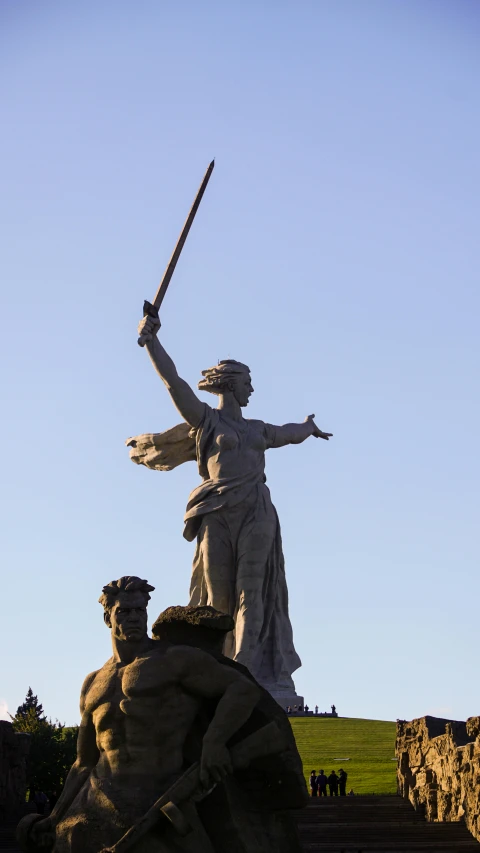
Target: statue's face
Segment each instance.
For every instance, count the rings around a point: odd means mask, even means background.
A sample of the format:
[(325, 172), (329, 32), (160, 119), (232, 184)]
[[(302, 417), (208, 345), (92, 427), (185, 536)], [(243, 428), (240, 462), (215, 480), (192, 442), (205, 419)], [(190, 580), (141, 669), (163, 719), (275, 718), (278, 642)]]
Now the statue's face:
[(235, 381), (233, 392), (236, 399), (240, 406), (244, 407), (248, 405), (249, 399), (254, 390), (251, 382), (251, 378), (249, 374), (245, 374), (239, 376)]
[(143, 640), (147, 632), (147, 611), (145, 595), (140, 592), (120, 594), (117, 599), (106, 620), (108, 625), (112, 630), (112, 634), (116, 639), (133, 642)]

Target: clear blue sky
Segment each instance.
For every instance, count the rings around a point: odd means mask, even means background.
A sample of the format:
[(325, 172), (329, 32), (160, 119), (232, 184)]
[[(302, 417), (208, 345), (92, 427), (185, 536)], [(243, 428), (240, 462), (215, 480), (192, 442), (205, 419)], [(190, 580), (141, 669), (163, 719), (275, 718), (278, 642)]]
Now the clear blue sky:
[(179, 418), (135, 337), (144, 298), (152, 298), (204, 170), (213, 155), (217, 166), (164, 304), (162, 338), (183, 376), (193, 384), (218, 358), (233, 357), (251, 365), (255, 393), (247, 414), (276, 424), (301, 419), (312, 412), (334, 438), (268, 452), (266, 474), (282, 524), (295, 642), (304, 664), (296, 676), (297, 690), (324, 709), (334, 702), (342, 715), (394, 719), (433, 713), (460, 718), (480, 713), (477, 665), (479, 578), (479, 167), (479, 5), (473, 0), (263, 0), (50, 2), (3, 0), (0, 11), (2, 307), (2, 593), (0, 698), (14, 711), (30, 684), (52, 717), (74, 724), (82, 678), (110, 657), (109, 638), (97, 600), (103, 584), (124, 574), (140, 574), (156, 586), (150, 607), (152, 619), (168, 605), (187, 602), (193, 546), (182, 539), (182, 517), (189, 492), (199, 482), (194, 463), (162, 475), (131, 464), (123, 442), (130, 434), (167, 429)]

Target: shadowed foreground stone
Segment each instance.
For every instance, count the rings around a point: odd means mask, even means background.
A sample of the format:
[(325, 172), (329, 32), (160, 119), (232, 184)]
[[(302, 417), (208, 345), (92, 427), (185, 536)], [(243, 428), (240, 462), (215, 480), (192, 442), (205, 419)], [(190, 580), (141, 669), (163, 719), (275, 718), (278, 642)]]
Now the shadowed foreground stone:
[(6, 816), (18, 815), (25, 803), (26, 787), (26, 762), (30, 746), (30, 735), (25, 733), (15, 733), (11, 722), (6, 721), (0, 721), (0, 821)]
[(111, 632), (113, 656), (102, 668), (86, 677), (81, 694), (81, 721), (76, 758), (63, 791), (49, 818), (29, 814), (19, 824), (17, 838), (27, 853), (51, 850), (55, 853), (109, 853), (114, 845), (116, 853), (259, 853), (300, 853), (296, 822), (291, 812), (308, 801), (301, 763), (287, 716), (267, 691), (259, 686), (245, 668), (220, 654), (226, 632), (231, 630), (232, 618), (209, 607), (169, 608), (156, 620), (152, 639), (147, 634), (147, 604), (152, 587), (145, 581), (129, 575), (105, 586), (100, 601), (104, 608), (104, 619)]

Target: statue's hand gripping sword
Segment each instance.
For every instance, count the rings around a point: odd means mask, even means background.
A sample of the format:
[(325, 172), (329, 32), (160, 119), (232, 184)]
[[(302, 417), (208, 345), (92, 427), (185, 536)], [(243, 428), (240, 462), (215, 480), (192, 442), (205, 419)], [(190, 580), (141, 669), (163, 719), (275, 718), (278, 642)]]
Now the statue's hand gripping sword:
[[(159, 314), (159, 309), (162, 303), (174, 271), (187, 237), (201, 201), (214, 167), (214, 159), (208, 167), (189, 213), (169, 262), (163, 276), (152, 304), (145, 299), (144, 306), (144, 316), (148, 315), (157, 318)], [(138, 343), (142, 348), (147, 343), (147, 335), (141, 335), (138, 339)]]

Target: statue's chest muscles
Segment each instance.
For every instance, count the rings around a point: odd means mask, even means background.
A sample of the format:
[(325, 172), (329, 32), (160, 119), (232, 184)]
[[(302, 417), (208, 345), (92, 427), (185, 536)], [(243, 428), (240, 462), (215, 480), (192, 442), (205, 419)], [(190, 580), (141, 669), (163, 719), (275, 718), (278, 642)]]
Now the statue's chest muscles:
[(172, 675), (165, 665), (164, 658), (161, 654), (152, 653), (136, 660), (124, 668), (122, 676), (122, 689), (125, 698), (129, 700), (147, 700), (161, 695), (172, 683)]
[(129, 664), (123, 664), (112, 660), (106, 663), (97, 674), (88, 691), (86, 702), (88, 711), (92, 713), (100, 706), (106, 702), (113, 702), (117, 704), (124, 698), (153, 695), (167, 685), (172, 679), (162, 661), (162, 656), (155, 654), (139, 657)]
[(97, 731), (108, 726), (119, 711), (122, 698), (122, 680), (118, 665), (113, 660), (106, 663), (97, 674), (88, 691), (86, 698), (85, 709), (92, 717)]
[(121, 711), (134, 722), (136, 720), (148, 722), (155, 727), (164, 725), (162, 721), (168, 720), (170, 726), (172, 719), (180, 720), (184, 718), (189, 718), (195, 714), (198, 702), (194, 697), (186, 693), (164, 655), (160, 654), (152, 654), (143, 658), (138, 659), (132, 664), (125, 668), (122, 679), (123, 697), (121, 703)]
[(165, 661), (163, 655), (154, 653), (137, 659), (129, 665), (122, 665), (111, 661), (104, 666), (97, 675), (88, 693), (86, 706), (92, 715), (97, 735), (109, 731), (120, 733), (126, 725), (134, 725), (149, 726), (151, 731), (161, 725), (162, 720), (183, 719), (191, 719), (196, 713), (197, 701), (184, 691)]

